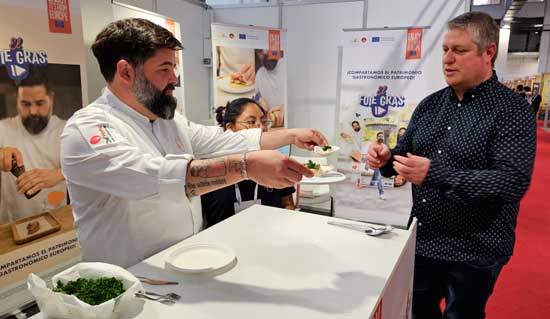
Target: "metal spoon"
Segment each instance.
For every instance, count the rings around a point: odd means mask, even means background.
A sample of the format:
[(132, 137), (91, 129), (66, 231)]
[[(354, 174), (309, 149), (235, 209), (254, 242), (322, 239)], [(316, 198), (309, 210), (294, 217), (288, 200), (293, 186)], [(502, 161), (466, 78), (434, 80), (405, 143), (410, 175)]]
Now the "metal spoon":
[(387, 226), (377, 228), (367, 225), (361, 225), (348, 223), (344, 223), (333, 221), (328, 221), (327, 224), (332, 225), (363, 232), (368, 235), (371, 236), (378, 236), (387, 233), (391, 232), (394, 228), (394, 227), (390, 225), (385, 225)]

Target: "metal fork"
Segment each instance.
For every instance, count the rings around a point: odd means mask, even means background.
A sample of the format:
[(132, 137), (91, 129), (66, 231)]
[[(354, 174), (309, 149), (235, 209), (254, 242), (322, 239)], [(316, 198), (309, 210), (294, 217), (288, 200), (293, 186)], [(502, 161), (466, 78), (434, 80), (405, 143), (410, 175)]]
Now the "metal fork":
[(169, 298), (173, 300), (177, 300), (181, 299), (181, 296), (177, 294), (172, 292), (171, 293), (163, 294), (165, 295), (149, 291), (145, 291), (145, 294), (161, 297)]
[(135, 295), (135, 297), (142, 298), (154, 301), (157, 301), (164, 304), (170, 304), (170, 305), (175, 303), (177, 302), (173, 299), (165, 296), (156, 296), (154, 297), (142, 292), (137, 292), (133, 295)]

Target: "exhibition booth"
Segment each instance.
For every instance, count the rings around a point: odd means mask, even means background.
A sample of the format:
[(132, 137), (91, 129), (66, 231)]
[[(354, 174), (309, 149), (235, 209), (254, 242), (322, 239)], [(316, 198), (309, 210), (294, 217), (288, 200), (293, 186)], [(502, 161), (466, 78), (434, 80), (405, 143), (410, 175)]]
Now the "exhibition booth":
[[(272, 129), (311, 127), (326, 136), (333, 150), (313, 151), (287, 147), (279, 150), (303, 164), (313, 163), (332, 171), (331, 176), (306, 179), (296, 185), (295, 211), (255, 205), (123, 270), (125, 290), (139, 288), (149, 300), (123, 297), (114, 301), (102, 316), (106, 318), (114, 314), (123, 318), (251, 318), (409, 318), (411, 314), (413, 275), (417, 221), (409, 217), (412, 206), (411, 184), (398, 176), (380, 177), (366, 165), (366, 153), (372, 142), (394, 147), (408, 125), (416, 106), (428, 95), (446, 86), (441, 70), (441, 45), (447, 20), (470, 10), (470, 1), (313, 1), (301, 4), (210, 6), (198, 1), (153, 0), (149, 1), (0, 0), (0, 122), (18, 117), (16, 84), (37, 71), (48, 79), (51, 115), (60, 121), (60, 130), (72, 114), (101, 96), (105, 82), (90, 48), (98, 32), (109, 23), (124, 18), (144, 18), (171, 31), (185, 48), (177, 53), (175, 71), (178, 81), (173, 94), (177, 101), (177, 111), (191, 121), (205, 125), (216, 125), (214, 109), (238, 98), (251, 98), (264, 108)], [(33, 319), (95, 312), (73, 300), (71, 311), (62, 310), (67, 300), (51, 296), (41, 284), (55, 285), (51, 278), (63, 271), (90, 271), (82, 260), (69, 193), (63, 180), (28, 199), (12, 187), (20, 173), (13, 170), (0, 173), (0, 317), (19, 314), (37, 302), (41, 311)], [(29, 146), (27, 168), (41, 166), (60, 171), (59, 140), (49, 138)], [(521, 84), (538, 87), (542, 97), (541, 112), (548, 112), (550, 74), (544, 73), (504, 81), (509, 88)], [(0, 133), (0, 147), (31, 144), (7, 129)], [(179, 264), (178, 254), (186, 254), (191, 258), (210, 260), (212, 267)], [(233, 76), (253, 69), (253, 80)], [(109, 130), (99, 128), (98, 139), (109, 138)]]

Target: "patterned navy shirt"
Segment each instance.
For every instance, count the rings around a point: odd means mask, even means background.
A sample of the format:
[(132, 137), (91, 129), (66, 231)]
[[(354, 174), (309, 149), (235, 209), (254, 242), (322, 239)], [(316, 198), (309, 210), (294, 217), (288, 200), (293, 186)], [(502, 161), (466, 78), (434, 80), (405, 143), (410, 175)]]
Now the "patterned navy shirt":
[[(454, 261), (478, 261), (511, 256), (514, 247), (516, 222), (520, 201), (529, 187), (535, 155), (536, 143), (536, 126), (534, 114), (526, 100), (499, 83), (494, 72), (492, 77), (475, 88), (465, 93), (462, 102), (458, 100), (452, 88), (447, 87), (425, 98), (416, 108), (405, 135), (392, 151), (392, 155), (404, 155), (408, 152), (432, 160), (425, 181), (419, 186), (413, 185), (413, 205), (411, 216), (418, 218), (418, 228), (416, 253), (426, 257)], [(386, 176), (396, 174), (391, 165), (392, 160), (381, 169)]]

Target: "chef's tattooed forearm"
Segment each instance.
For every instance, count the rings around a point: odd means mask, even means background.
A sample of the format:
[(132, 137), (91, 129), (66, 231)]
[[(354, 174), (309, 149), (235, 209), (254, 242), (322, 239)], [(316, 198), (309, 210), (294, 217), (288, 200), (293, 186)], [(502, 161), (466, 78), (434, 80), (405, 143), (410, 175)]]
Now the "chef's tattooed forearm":
[(224, 158), (216, 159), (203, 160), (195, 161), (191, 162), (191, 176), (204, 178), (219, 177), (225, 176), (229, 173), (235, 172), (240, 173), (242, 172), (242, 163), (239, 161), (233, 160), (227, 157), (222, 157)]
[(212, 186), (219, 185), (223, 185), (227, 183), (226, 179), (218, 179), (214, 180), (208, 181), (203, 181), (196, 183), (189, 183), (185, 186), (191, 190), (194, 190), (199, 188)]

